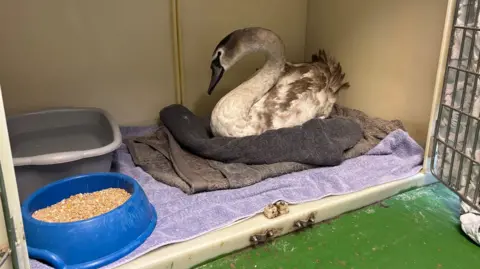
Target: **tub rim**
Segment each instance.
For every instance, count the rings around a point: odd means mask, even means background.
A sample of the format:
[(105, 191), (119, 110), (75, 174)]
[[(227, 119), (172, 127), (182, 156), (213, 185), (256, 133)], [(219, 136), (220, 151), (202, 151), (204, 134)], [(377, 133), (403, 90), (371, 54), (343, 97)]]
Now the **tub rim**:
[(14, 115), (7, 117), (7, 122), (11, 119), (33, 115), (42, 114), (48, 112), (68, 112), (77, 111), (82, 112), (86, 111), (99, 113), (105, 117), (109, 123), (113, 136), (113, 141), (105, 146), (86, 150), (70, 151), (51, 153), (43, 154), (27, 157), (23, 157), (13, 158), (14, 167), (20, 166), (37, 165), (35, 166), (46, 165), (51, 165), (72, 162), (87, 158), (96, 157), (108, 154), (114, 151), (120, 147), (122, 142), (122, 138), (119, 126), (118, 124), (110, 113), (104, 109), (92, 107), (55, 107), (57, 108), (44, 109), (26, 113)]

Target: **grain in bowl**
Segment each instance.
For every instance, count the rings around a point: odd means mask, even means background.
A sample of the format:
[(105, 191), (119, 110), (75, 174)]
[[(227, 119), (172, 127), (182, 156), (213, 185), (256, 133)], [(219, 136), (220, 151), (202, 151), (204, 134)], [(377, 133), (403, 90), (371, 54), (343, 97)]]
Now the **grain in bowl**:
[(69, 197), (59, 202), (48, 207), (37, 210), (32, 215), (32, 217), (40, 221), (56, 223), (67, 222), (71, 222), (89, 219), (99, 215), (104, 214), (118, 207), (124, 203), (130, 198), (131, 194), (120, 188), (109, 188), (89, 193), (80, 193)]

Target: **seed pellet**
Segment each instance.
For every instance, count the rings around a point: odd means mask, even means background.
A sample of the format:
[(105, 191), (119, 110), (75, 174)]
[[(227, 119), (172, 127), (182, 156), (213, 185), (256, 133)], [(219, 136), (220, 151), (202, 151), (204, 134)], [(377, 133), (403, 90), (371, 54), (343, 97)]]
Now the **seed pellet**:
[(110, 188), (90, 193), (82, 193), (74, 195), (48, 207), (35, 211), (32, 215), (32, 217), (40, 221), (57, 223), (62, 222), (71, 222), (89, 219), (99, 215), (104, 214), (118, 207), (127, 201), (131, 195), (123, 189), (119, 188)]

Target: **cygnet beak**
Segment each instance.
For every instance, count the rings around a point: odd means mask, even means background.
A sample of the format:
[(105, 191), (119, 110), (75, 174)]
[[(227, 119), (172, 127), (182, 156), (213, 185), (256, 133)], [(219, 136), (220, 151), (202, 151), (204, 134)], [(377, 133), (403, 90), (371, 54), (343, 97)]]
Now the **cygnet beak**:
[(210, 84), (208, 90), (208, 95), (211, 95), (216, 86), (221, 79), (223, 75), (225, 70), (224, 69), (221, 65), (219, 61), (219, 58), (217, 57), (212, 61), (211, 65), (210, 69), (211, 67), (212, 72)]

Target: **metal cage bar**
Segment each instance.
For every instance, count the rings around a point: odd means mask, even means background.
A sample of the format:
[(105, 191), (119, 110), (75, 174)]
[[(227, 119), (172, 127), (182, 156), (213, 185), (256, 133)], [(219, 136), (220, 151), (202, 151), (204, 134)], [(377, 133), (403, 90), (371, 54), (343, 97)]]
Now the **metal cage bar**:
[(458, 0), (456, 4), (450, 40), (443, 84), (433, 137), (432, 155), (430, 169), (433, 175), (453, 191), (457, 193), (465, 203), (480, 211), (480, 145), (479, 141), (480, 125), (480, 67), (480, 0)]

